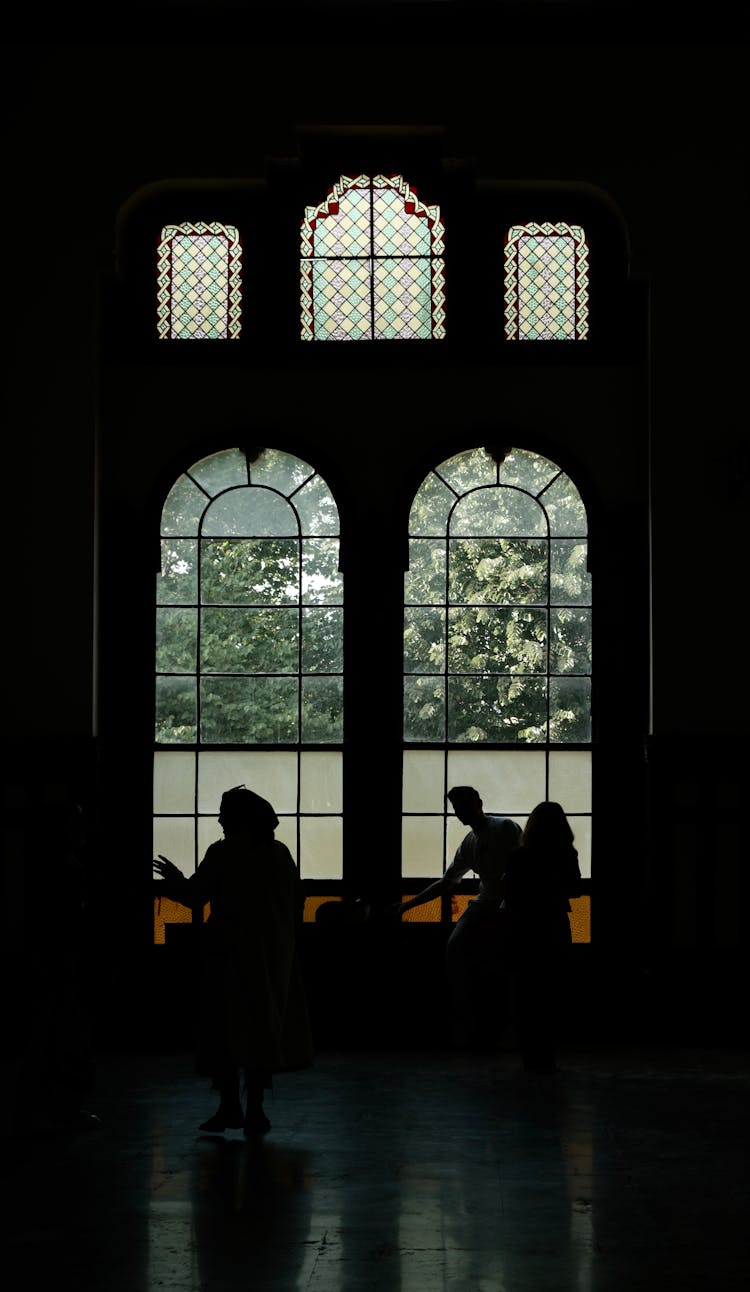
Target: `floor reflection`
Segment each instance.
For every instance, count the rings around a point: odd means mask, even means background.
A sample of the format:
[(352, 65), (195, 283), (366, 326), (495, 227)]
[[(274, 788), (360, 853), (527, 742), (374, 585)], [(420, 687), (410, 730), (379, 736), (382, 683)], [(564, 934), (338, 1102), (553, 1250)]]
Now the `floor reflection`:
[(198, 1132), (210, 1096), (187, 1056), (135, 1056), (110, 1062), (99, 1080), (100, 1129), (92, 1134), (49, 1137), (27, 1130), (8, 1143), (4, 1158), (6, 1241), (23, 1287), (70, 1285), (78, 1292), (399, 1292), (673, 1292), (748, 1292), (750, 1265), (745, 1237), (750, 1195), (746, 1166), (750, 1074), (745, 1056), (573, 1056), (557, 1078), (526, 1078), (510, 1056), (321, 1054), (313, 1071), (275, 1081), (269, 1137), (253, 1143), (236, 1131), (217, 1138)]
[(313, 1244), (309, 1240), (313, 1184), (309, 1151), (259, 1140), (247, 1142), (240, 1133), (229, 1132), (225, 1137), (197, 1135), (191, 1153), (178, 1152), (171, 1161), (167, 1141), (157, 1140), (154, 1145), (148, 1238), (149, 1254), (149, 1291), (166, 1288), (304, 1287), (314, 1264)]

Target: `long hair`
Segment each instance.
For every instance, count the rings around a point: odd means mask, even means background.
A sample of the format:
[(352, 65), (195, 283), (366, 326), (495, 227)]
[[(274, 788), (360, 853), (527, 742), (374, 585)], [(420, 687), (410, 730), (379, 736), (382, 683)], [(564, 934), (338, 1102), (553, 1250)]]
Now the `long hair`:
[(573, 845), (574, 835), (561, 804), (555, 801), (541, 801), (530, 813), (522, 834), (522, 846), (530, 848), (567, 847)]

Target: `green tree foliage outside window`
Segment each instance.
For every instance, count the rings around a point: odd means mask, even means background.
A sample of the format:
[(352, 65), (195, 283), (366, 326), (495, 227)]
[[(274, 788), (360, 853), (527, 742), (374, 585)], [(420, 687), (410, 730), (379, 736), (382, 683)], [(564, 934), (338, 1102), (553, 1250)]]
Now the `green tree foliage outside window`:
[(179, 479), (166, 502), (162, 528), (162, 569), (158, 579), (156, 621), (156, 741), (161, 744), (256, 744), (337, 743), (343, 738), (343, 623), (342, 580), (338, 568), (338, 517), (328, 489), (307, 463), (267, 449), (250, 463), (239, 449), (204, 460)]
[(585, 743), (590, 741), (591, 597), (587, 561), (586, 516), (578, 491), (568, 477), (552, 463), (532, 453), (513, 449), (498, 463), (483, 449), (459, 455), (433, 472), (416, 495), (410, 518), (410, 561), (406, 581), (404, 644), (405, 704), (404, 737), (407, 742), (492, 743)]
[[(450, 784), (471, 783), (480, 790), (486, 810), (510, 815), (522, 826), (535, 804), (546, 797), (562, 801), (574, 829), (583, 875), (591, 876), (592, 780), (591, 713), (592, 603), (585, 508), (575, 484), (556, 464), (533, 452), (517, 449), (472, 449), (440, 463), (424, 480), (414, 499), (409, 520), (409, 561), (404, 584), (404, 746), (402, 810), (402, 873), (405, 892), (435, 875), (450, 861), (464, 830), (445, 801)], [(442, 910), (424, 918), (452, 920), (457, 913), (443, 903)]]
[[(339, 568), (339, 524), (337, 507), (328, 486), (308, 463), (279, 451), (230, 449), (202, 459), (179, 476), (162, 507), (161, 566), (156, 582), (156, 627), (153, 840), (154, 854), (169, 855), (190, 874), (221, 832), (216, 818), (221, 792), (242, 781), (273, 801), (279, 820), (276, 836), (290, 848), (304, 878), (339, 883), (343, 873), (342, 784), (343, 698), (343, 580)], [(165, 940), (165, 925), (180, 921), (179, 910), (156, 898), (155, 940)]]

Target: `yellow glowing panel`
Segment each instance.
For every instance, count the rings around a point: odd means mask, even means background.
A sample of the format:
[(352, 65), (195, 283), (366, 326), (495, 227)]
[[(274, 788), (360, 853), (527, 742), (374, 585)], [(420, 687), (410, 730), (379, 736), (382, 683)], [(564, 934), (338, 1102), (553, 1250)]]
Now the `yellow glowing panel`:
[[(164, 945), (166, 941), (166, 925), (188, 925), (192, 923), (192, 913), (189, 908), (169, 898), (157, 896), (154, 900), (154, 945)], [(204, 923), (210, 913), (210, 904), (206, 904), (203, 913)]]
[(590, 895), (583, 896), (571, 899), (571, 911), (569, 917), (572, 933), (573, 943), (590, 943), (591, 939), (590, 918)]
[(473, 897), (473, 894), (453, 894), (451, 897), (451, 918), (454, 923), (463, 915)]
[(156, 897), (154, 901), (154, 944), (163, 945), (166, 940), (166, 924), (188, 924), (192, 922), (191, 910), (168, 898)]
[[(590, 895), (586, 895), (571, 899), (571, 912), (569, 916), (573, 942), (587, 944), (591, 942), (590, 923)], [(415, 908), (405, 913), (401, 918), (407, 922), (439, 923), (441, 919), (441, 901), (439, 898), (431, 902)], [(455, 923), (465, 911), (473, 896), (472, 894), (452, 894), (451, 899), (451, 920)], [(409, 900), (410, 895), (406, 895), (403, 900)]]
[(305, 923), (315, 922), (317, 911), (321, 905), (331, 902), (341, 902), (341, 897), (332, 895), (326, 896), (317, 895), (305, 898), (303, 919)]
[[(406, 922), (412, 922), (439, 923), (441, 919), (441, 899), (438, 898), (433, 901), (429, 902), (405, 912), (401, 918)], [(411, 894), (406, 896), (403, 900), (410, 900)]]

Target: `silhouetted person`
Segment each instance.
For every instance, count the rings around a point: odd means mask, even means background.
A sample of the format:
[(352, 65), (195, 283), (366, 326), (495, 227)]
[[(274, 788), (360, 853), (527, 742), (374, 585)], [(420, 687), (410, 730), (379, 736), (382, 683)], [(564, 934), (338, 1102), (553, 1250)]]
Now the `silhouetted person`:
[(454, 1038), (460, 1045), (480, 1040), (488, 1024), (495, 1030), (504, 1010), (504, 983), (502, 973), (504, 935), (502, 906), (503, 894), (502, 881), (508, 856), (519, 843), (521, 829), (510, 817), (485, 814), (479, 792), (472, 786), (455, 786), (446, 794), (458, 819), (471, 828), (458, 847), (452, 861), (441, 878), (395, 908), (398, 915), (454, 890), (469, 870), (479, 877), (478, 895), (472, 899), (454, 927), (446, 945), (446, 966), (454, 1013)]
[(570, 898), (581, 893), (581, 877), (574, 836), (563, 809), (558, 802), (546, 801), (538, 804), (529, 815), (519, 846), (507, 860), (504, 882), (505, 903), (510, 922), (514, 951), (518, 1040), (525, 1069), (549, 1074), (555, 1071), (555, 1046), (559, 1031), (560, 1014), (564, 999), (568, 952), (572, 939), (569, 917)]
[[(197, 1072), (210, 1076), (220, 1098), (218, 1110), (199, 1128), (212, 1133), (242, 1127), (247, 1135), (263, 1134), (271, 1127), (263, 1108), (264, 1091), (272, 1086), (272, 1073), (305, 1068), (312, 1064), (312, 1047), (306, 1001), (296, 950), (297, 932), (302, 914), (302, 894), (297, 870), (287, 846), (273, 838), (278, 819), (270, 803), (242, 785), (222, 794), (219, 818), (225, 837), (210, 846), (193, 876), (186, 878), (166, 857), (154, 860), (154, 870), (165, 880), (165, 894), (201, 912), (205, 902), (210, 903), (210, 914), (203, 931)], [(241, 1074), (245, 1075), (246, 1107), (243, 1113), (240, 1094)]]

